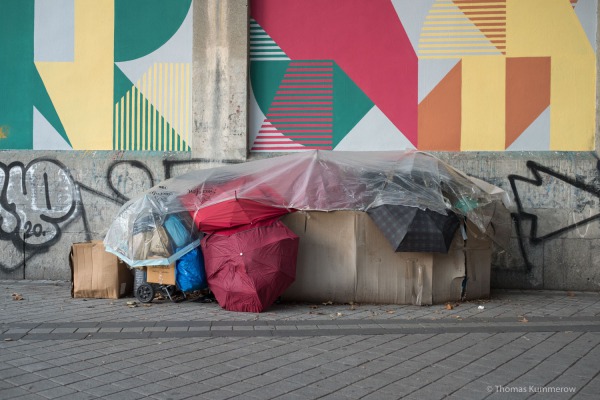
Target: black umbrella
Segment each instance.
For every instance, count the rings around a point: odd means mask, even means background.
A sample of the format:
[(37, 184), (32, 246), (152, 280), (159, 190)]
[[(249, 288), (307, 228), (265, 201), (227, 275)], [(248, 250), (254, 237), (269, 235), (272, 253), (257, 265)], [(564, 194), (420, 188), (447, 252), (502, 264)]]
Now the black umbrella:
[(460, 224), (458, 217), (449, 210), (447, 216), (430, 210), (422, 210), (415, 207), (396, 205), (382, 205), (366, 211), (393, 247), (396, 252), (432, 252), (447, 253), (455, 233)]

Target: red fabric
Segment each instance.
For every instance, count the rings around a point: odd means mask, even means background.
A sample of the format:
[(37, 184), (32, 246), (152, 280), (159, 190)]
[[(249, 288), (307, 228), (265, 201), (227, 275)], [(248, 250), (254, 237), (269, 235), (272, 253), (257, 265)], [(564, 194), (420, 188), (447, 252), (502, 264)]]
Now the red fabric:
[(230, 236), (212, 235), (205, 236), (201, 243), (204, 257), (206, 274), (209, 286), (220, 306), (226, 310), (246, 312), (261, 312), (270, 306), (295, 280), (299, 238), (281, 222), (278, 221), (269, 226), (263, 226), (243, 231)]
[(231, 233), (236, 231), (250, 228), (254, 226), (259, 226), (261, 221), (270, 221), (291, 212), (284, 208), (279, 208), (263, 204), (252, 200), (242, 199), (233, 199), (214, 204), (191, 212), (195, 223), (200, 231), (207, 233), (212, 233), (221, 230), (227, 230)]
[[(199, 230), (206, 233), (216, 233), (228, 235), (243, 230), (259, 226), (269, 225), (281, 216), (293, 211), (283, 206), (284, 201), (268, 184), (256, 182), (246, 177), (223, 182), (215, 182), (196, 188), (180, 198), (183, 205), (187, 208)], [(238, 197), (239, 192), (244, 194)]]

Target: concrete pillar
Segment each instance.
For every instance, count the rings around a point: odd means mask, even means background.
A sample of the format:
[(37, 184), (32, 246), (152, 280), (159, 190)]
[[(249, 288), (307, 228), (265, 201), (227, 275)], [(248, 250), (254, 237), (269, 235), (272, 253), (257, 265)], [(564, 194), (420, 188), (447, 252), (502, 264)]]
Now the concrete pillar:
[(247, 56), (248, 44), (248, 0), (194, 0), (193, 87), (192, 99), (193, 105), (193, 157), (220, 160), (245, 160), (247, 156), (247, 126), (248, 66)]

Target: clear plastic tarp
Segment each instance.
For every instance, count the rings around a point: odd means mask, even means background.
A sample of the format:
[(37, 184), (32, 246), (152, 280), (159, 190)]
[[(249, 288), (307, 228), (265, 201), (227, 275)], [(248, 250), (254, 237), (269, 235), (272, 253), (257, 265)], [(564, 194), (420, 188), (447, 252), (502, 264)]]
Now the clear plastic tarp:
[(315, 150), (242, 163), (192, 171), (165, 181), (125, 203), (108, 231), (104, 241), (107, 250), (117, 255), (131, 266), (168, 264), (196, 246), (203, 233), (201, 220), (213, 210), (222, 212), (221, 204), (246, 200), (283, 212), (303, 210), (318, 211), (350, 210), (363, 211), (385, 204), (409, 206), (445, 214), (449, 211), (464, 216), (485, 233), (500, 243), (507, 240), (510, 231), (509, 200), (505, 192), (490, 184), (470, 177), (430, 154), (417, 151), (361, 152), (323, 151)]

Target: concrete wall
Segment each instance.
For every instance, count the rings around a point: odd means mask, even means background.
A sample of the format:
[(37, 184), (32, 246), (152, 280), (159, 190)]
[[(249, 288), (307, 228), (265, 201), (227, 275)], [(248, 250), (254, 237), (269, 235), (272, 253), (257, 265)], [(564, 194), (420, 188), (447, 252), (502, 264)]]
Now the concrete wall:
[[(0, 151), (0, 255), (0, 279), (70, 279), (68, 256), (71, 243), (93, 239), (101, 239), (120, 207), (126, 200), (165, 179), (189, 170), (245, 161), (248, 153), (247, 103), (248, 91), (247, 32), (248, 0), (194, 0), (193, 121), (193, 149), (190, 153), (101, 151)], [(464, 152), (460, 153), (434, 153), (457, 168), (504, 188), (513, 199), (513, 232), (510, 248), (497, 250), (494, 256), (492, 282), (494, 287), (543, 289), (600, 290), (600, 170), (596, 152)], [(249, 158), (272, 156), (272, 154), (256, 154)]]

